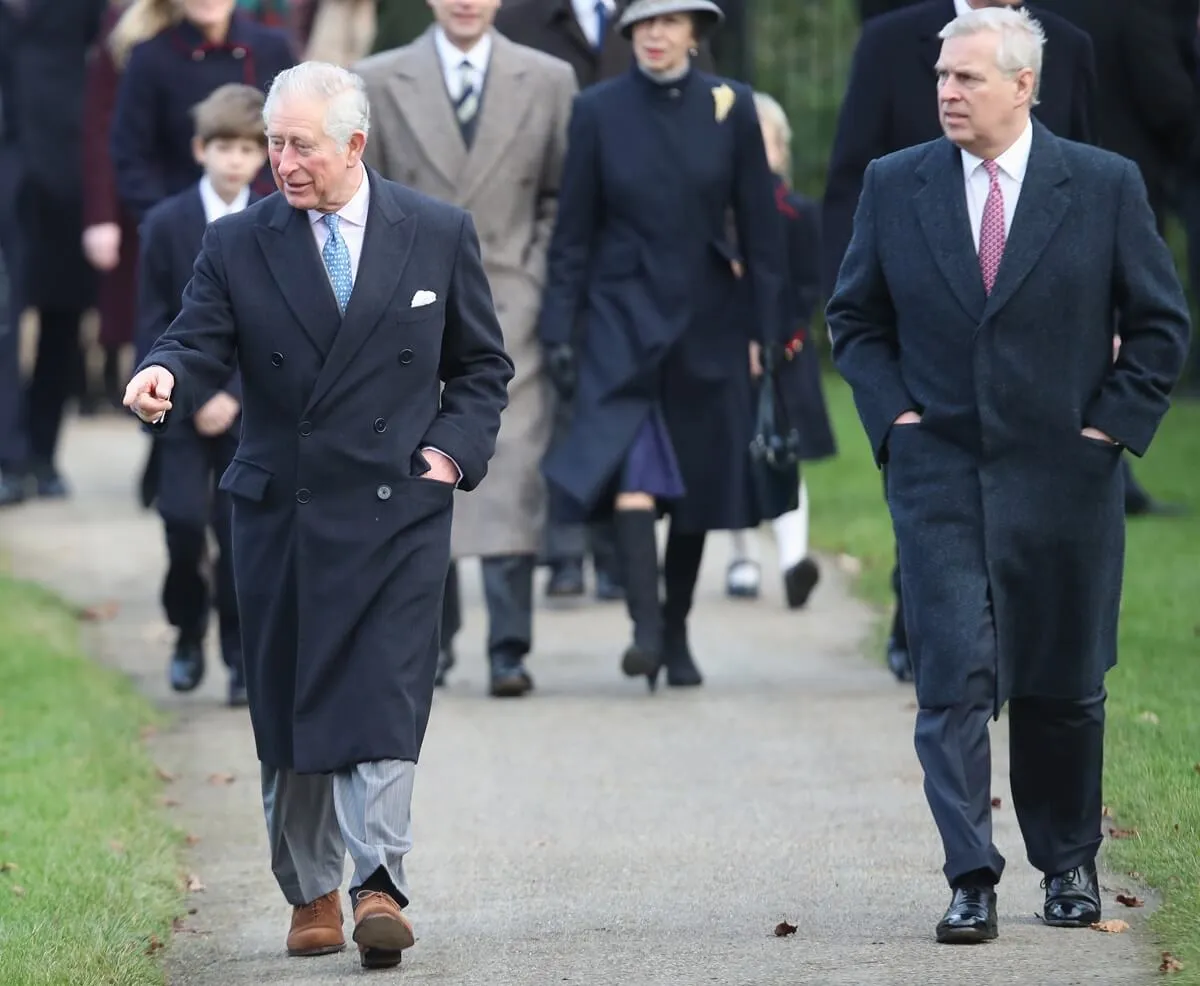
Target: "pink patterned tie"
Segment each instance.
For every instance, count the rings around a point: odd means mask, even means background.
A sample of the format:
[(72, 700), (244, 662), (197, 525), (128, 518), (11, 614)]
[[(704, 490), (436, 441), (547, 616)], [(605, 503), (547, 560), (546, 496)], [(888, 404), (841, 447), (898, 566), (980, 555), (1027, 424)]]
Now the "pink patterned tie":
[(1003, 194), (998, 181), (998, 167), (995, 161), (989, 160), (982, 163), (989, 177), (989, 190), (982, 216), (979, 241), (979, 259), (985, 291), (989, 296), (993, 288), (1005, 246), (1005, 227)]

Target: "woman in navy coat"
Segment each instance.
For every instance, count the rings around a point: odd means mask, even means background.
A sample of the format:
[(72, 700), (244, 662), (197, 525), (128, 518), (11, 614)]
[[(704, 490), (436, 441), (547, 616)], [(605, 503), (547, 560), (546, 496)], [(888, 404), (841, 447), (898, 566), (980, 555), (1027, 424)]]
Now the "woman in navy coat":
[[(810, 335), (811, 319), (821, 298), (821, 247), (818, 203), (790, 189), (787, 178), (791, 171), (791, 126), (783, 109), (775, 99), (764, 93), (754, 94), (769, 163), (772, 171), (775, 204), (784, 221), (787, 247), (787, 277), (785, 303), (788, 319), (788, 336), (779, 352), (775, 379), (788, 427), (795, 429), (799, 439), (798, 454), (801, 461), (815, 461), (836, 455), (836, 444), (824, 398), (818, 347)], [(797, 507), (772, 521), (782, 578), (788, 608), (803, 608), (819, 579), (819, 567), (808, 551), (808, 491), (802, 475), (798, 475)], [(733, 557), (727, 575), (727, 592), (730, 596), (756, 598), (759, 586), (759, 568), (747, 532), (735, 532)]]
[[(276, 74), (296, 63), (286, 32), (262, 25), (235, 9), (235, 0), (181, 0), (183, 18), (133, 49), (120, 83), (111, 134), (111, 150), (118, 195), (125, 208), (139, 221), (154, 204), (196, 183), (203, 173), (192, 152), (194, 125), (191, 110), (219, 86), (232, 82), (255, 86), (265, 93)], [(269, 194), (275, 188), (267, 167), (253, 187), (258, 194)]]
[[(762, 519), (751, 478), (749, 444), (753, 433), (749, 341), (782, 341), (784, 242), (751, 89), (690, 66), (698, 36), (720, 24), (722, 13), (712, 0), (635, 0), (624, 12), (619, 28), (633, 40), (635, 62), (628, 73), (585, 90), (577, 98), (571, 124), (540, 324), (550, 378), (574, 400), (571, 425), (548, 453), (544, 466), (555, 520), (580, 523), (613, 512), (634, 640), (621, 661), (626, 676), (646, 676), (652, 690), (664, 665), (669, 685), (701, 684), (685, 633), (706, 531), (756, 526)], [(655, 521), (660, 512), (672, 517), (664, 566), (665, 600), (660, 603)], [(748, 291), (737, 291), (741, 273)]]

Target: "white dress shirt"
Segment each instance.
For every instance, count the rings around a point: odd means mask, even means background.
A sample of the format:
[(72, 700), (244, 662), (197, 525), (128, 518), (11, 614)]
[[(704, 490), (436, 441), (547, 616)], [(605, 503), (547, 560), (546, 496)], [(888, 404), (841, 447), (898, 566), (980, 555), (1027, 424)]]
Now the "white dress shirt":
[[(598, 0), (571, 0), (576, 18), (586, 38), (593, 47), (597, 47), (600, 41), (599, 24), (596, 9)], [(599, 0), (605, 6), (607, 13), (606, 23), (611, 23), (615, 12), (615, 5), (614, 0)]]
[[(1012, 145), (995, 159), (998, 166), (998, 179), (1004, 202), (1005, 236), (1009, 234), (1028, 165), (1033, 135), (1033, 127), (1031, 121)], [(983, 214), (989, 190), (990, 181), (982, 160), (964, 149), (960, 151), (962, 157), (968, 211), (975, 248), (978, 252)]]
[(464, 60), (469, 63), (469, 77), (477, 93), (482, 92), (492, 49), (492, 39), (490, 33), (486, 34), (468, 51), (464, 52), (452, 44), (442, 29), (438, 27), (434, 34), (434, 42), (442, 67), (446, 88), (453, 102), (457, 102), (464, 89), (464, 74), (461, 66)]
[(968, 0), (954, 0), (955, 14), (956, 17), (961, 16), (973, 10)]
[[(364, 167), (360, 165), (362, 175), (359, 187), (348, 202), (336, 212), (340, 219), (338, 230), (347, 247), (350, 259), (352, 284), (356, 282), (357, 274), (363, 248), (370, 198), (369, 181)], [(322, 252), (329, 234), (328, 226), (322, 221), (325, 213), (314, 210), (308, 210), (308, 216), (316, 243), (318, 254)]]
[(199, 191), (205, 214), (206, 222), (210, 223), (219, 218), (239, 212), (245, 209), (249, 202), (250, 190), (249, 186), (244, 187), (238, 194), (231, 203), (227, 203), (219, 196), (207, 175), (200, 178)]

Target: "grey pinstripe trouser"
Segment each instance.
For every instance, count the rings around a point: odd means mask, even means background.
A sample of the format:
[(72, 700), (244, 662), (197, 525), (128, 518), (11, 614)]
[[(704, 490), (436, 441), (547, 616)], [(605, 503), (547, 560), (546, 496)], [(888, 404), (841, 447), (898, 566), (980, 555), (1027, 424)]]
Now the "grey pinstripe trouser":
[(292, 906), (304, 905), (342, 886), (345, 854), (349, 853), (355, 867), (351, 887), (359, 886), (382, 865), (396, 889), (408, 900), (409, 894), (402, 858), (411, 848), (411, 804), (416, 764), (410, 761), (384, 760), (357, 764), (353, 769), (329, 774), (301, 774), (261, 764), (262, 790), (273, 872), (285, 897)]

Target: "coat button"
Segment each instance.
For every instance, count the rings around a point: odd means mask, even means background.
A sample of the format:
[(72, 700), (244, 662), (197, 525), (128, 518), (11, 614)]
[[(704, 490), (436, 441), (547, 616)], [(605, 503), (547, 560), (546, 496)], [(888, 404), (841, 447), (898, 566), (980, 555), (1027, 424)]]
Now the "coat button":
[(401, 364), (407, 364), (411, 363), (414, 354), (412, 350), (406, 348), (399, 353), (399, 360)]
[(387, 421), (381, 417), (374, 420), (373, 426), (375, 433), (382, 433), (387, 430)]
[(378, 500), (385, 501), (391, 497), (392, 493), (391, 487), (385, 484), (383, 484), (377, 487), (376, 493)]
[(237, 47), (232, 50), (232, 54), (235, 59), (242, 59), (246, 57), (246, 49), (241, 47)]
[(198, 62), (205, 58), (205, 52), (200, 49), (195, 49), (192, 53), (193, 60)]
[(669, 92), (670, 98), (677, 98), (681, 95), (681, 91), (677, 88), (672, 88)]
[(272, 353), (270, 358), (273, 365), (277, 367), (281, 366), (284, 360), (283, 354), (279, 352)]
[(311, 492), (306, 488), (301, 488), (296, 491), (295, 497), (297, 502), (301, 504), (305, 504), (311, 501)]
[(311, 422), (306, 420), (300, 422), (298, 429), (299, 435), (303, 437), (307, 437), (311, 435), (313, 430)]

